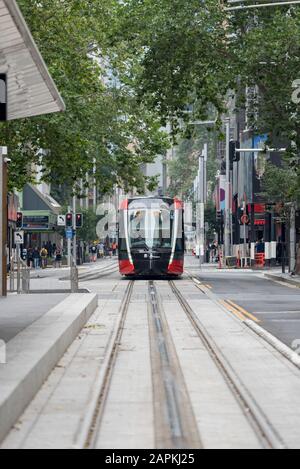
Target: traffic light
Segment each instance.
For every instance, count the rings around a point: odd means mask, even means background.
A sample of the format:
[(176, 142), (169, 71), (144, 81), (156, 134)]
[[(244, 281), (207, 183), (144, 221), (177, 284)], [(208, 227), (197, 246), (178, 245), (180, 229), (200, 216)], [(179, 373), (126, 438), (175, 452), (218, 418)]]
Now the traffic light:
[(73, 217), (72, 213), (67, 213), (66, 218), (66, 226), (69, 227), (73, 227)]
[(0, 74), (0, 121), (6, 121), (7, 119), (7, 78), (6, 74)]
[(235, 162), (239, 162), (240, 160), (240, 153), (236, 151), (236, 150), (240, 148), (240, 142), (238, 141), (230, 141), (229, 145), (230, 161), (230, 169), (233, 170), (233, 163)]
[(17, 212), (17, 216), (16, 225), (17, 228), (22, 228), (23, 226), (23, 216), (22, 212)]
[(217, 211), (217, 215), (216, 219), (219, 224), (222, 224), (223, 220), (223, 212), (221, 211)]
[(82, 228), (83, 226), (83, 215), (81, 214), (76, 214), (76, 228)]

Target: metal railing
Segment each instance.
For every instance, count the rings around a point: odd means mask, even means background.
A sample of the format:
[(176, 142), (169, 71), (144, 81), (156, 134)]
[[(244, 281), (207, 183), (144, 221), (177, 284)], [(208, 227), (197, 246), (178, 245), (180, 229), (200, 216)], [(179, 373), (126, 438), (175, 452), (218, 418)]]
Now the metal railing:
[(30, 291), (30, 269), (27, 265), (21, 258), (16, 258), (14, 255), (10, 260), (10, 289), (9, 287), (10, 292), (16, 292), (19, 294), (28, 294)]

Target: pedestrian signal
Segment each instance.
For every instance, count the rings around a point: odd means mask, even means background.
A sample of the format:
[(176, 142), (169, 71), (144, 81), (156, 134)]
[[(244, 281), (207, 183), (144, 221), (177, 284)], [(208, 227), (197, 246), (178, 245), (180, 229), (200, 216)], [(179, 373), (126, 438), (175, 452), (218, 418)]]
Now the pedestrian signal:
[(17, 228), (22, 228), (23, 226), (23, 216), (22, 212), (17, 212), (17, 216), (16, 225)]
[(66, 216), (66, 226), (69, 227), (73, 227), (73, 217), (72, 213), (68, 213)]
[(76, 228), (82, 228), (83, 226), (83, 215), (81, 214), (76, 214)]

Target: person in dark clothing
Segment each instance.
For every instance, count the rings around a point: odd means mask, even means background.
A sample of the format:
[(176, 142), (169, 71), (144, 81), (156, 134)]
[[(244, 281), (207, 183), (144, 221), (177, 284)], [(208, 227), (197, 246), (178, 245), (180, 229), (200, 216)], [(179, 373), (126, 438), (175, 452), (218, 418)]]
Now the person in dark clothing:
[(92, 245), (90, 249), (90, 250), (92, 257), (92, 261), (95, 262), (97, 261), (97, 247), (96, 245)]
[(265, 247), (264, 242), (263, 240), (259, 240), (256, 245), (256, 253), (259, 254), (263, 254), (265, 251)]
[(283, 250), (283, 244), (281, 240), (280, 240), (278, 244), (277, 243), (276, 256), (276, 260), (278, 265), (280, 265), (282, 264)]
[(57, 247), (54, 254), (55, 256), (55, 267), (61, 268), (62, 264), (62, 251), (58, 248)]
[(33, 256), (34, 268), (36, 269), (40, 267), (40, 253), (38, 249), (36, 247), (33, 252)]
[(33, 259), (33, 249), (31, 248), (30, 247), (27, 251), (27, 265), (29, 268), (33, 267), (34, 260)]

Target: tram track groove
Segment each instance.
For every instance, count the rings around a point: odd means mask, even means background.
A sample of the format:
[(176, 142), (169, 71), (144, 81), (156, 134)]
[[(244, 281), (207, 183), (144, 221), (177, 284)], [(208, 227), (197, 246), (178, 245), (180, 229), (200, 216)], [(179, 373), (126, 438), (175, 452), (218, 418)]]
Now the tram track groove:
[(149, 300), (149, 326), (151, 350), (154, 402), (156, 448), (161, 449), (171, 448), (173, 449), (202, 448), (202, 442), (201, 442), (197, 424), (177, 355), (175, 347), (173, 343), (163, 308), (158, 296), (155, 284), (152, 280), (148, 282)]
[(94, 449), (101, 424), (104, 410), (118, 355), (127, 314), (131, 300), (135, 281), (130, 281), (126, 289), (120, 308), (120, 314), (117, 324), (112, 333), (109, 342), (106, 355), (100, 368), (96, 384), (94, 388), (90, 403), (84, 418), (80, 425), (80, 429), (75, 439), (74, 449)]
[(266, 449), (286, 449), (286, 445), (283, 439), (272, 425), (263, 411), (238, 377), (213, 340), (202, 325), (189, 303), (172, 280), (168, 282), (172, 291), (202, 342), (219, 370), (248, 421), (262, 445)]
[(84, 282), (89, 280), (93, 280), (104, 277), (104, 276), (109, 275), (113, 273), (118, 272), (118, 266), (114, 265), (110, 266), (106, 266), (101, 269), (96, 269), (96, 271), (94, 272), (90, 272), (84, 273), (79, 275), (79, 280)]
[[(103, 267), (94, 269), (87, 272), (83, 272), (79, 273), (79, 281), (83, 282), (91, 280), (99, 279), (112, 274), (118, 272), (118, 265), (108, 265)], [(63, 277), (58, 280), (65, 281), (70, 280), (69, 276), (65, 277)]]

